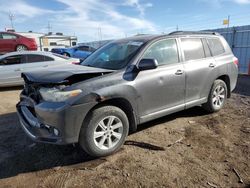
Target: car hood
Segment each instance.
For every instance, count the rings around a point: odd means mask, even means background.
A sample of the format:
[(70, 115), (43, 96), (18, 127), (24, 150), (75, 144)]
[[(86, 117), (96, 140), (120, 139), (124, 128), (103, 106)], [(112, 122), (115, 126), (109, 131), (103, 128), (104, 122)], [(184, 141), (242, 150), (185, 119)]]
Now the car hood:
[(85, 80), (95, 77), (114, 72), (114, 70), (102, 69), (100, 68), (90, 67), (79, 65), (66, 64), (66, 65), (55, 66), (41, 70), (37, 71), (27, 72), (22, 73), (22, 77), (23, 77), (25, 81), (36, 83), (57, 84), (61, 84), (63, 83), (68, 84), (66, 83), (71, 84)]

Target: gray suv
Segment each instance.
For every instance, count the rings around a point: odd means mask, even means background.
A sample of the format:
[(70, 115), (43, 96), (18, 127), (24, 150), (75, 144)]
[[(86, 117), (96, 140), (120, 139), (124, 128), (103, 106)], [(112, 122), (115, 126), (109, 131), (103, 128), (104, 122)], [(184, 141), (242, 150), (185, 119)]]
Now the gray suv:
[(163, 116), (195, 106), (203, 106), (208, 112), (215, 112), (220, 110), (236, 85), (238, 70), (237, 66), (238, 60), (233, 54), (225, 39), (217, 33), (203, 32), (174, 32), (167, 35), (142, 35), (110, 42), (93, 53), (79, 65), (67, 65), (51, 68), (41, 71), (26, 72), (21, 75), (26, 83), (20, 97), (20, 101), (17, 105), (17, 111), (22, 127), (29, 137), (38, 142), (57, 144), (67, 144), (78, 143), (89, 154), (96, 157), (105, 156), (117, 151), (123, 144), (130, 130), (135, 132), (138, 125)]

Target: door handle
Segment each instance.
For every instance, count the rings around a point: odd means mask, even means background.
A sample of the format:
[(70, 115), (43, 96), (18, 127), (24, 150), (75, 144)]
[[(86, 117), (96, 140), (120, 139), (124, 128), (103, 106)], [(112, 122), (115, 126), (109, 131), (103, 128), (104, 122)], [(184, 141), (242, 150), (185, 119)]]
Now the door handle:
[(214, 68), (216, 65), (214, 63), (210, 63), (209, 66), (210, 68)]
[(174, 73), (177, 75), (181, 75), (185, 72), (182, 70), (178, 70)]

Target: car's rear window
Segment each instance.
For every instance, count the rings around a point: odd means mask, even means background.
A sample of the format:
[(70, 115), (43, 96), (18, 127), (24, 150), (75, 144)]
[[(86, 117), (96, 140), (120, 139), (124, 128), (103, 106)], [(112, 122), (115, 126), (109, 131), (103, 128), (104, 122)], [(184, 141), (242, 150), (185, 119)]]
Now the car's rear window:
[(224, 53), (225, 51), (225, 50), (221, 42), (218, 38), (208, 38), (207, 41), (208, 39), (208, 44), (210, 49), (213, 56), (216, 56)]

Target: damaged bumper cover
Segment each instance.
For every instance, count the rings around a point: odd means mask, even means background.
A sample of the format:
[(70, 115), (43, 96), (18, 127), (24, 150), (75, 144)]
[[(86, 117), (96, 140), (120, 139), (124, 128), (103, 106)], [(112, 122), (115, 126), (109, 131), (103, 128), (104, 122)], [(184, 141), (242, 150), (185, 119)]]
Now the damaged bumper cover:
[(89, 110), (97, 103), (94, 101), (82, 104), (70, 105), (64, 102), (47, 102), (45, 101), (37, 104), (31, 99), (21, 94), (20, 98), (21, 98), (20, 102), (16, 106), (19, 119), (21, 126), (28, 136), (33, 140), (37, 142), (41, 142), (48, 143), (64, 145), (78, 142), (79, 137), (79, 133), (84, 119)]

